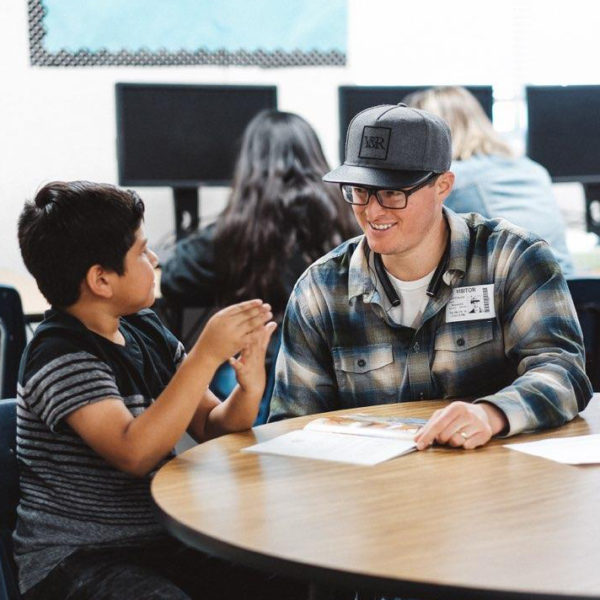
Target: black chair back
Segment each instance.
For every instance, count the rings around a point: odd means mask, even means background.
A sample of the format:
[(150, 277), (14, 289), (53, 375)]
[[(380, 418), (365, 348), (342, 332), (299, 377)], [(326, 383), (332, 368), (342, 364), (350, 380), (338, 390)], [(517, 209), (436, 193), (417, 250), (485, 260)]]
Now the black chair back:
[(20, 359), (26, 343), (26, 333), (24, 317), (20, 297), (17, 291), (9, 286), (0, 285), (0, 398), (10, 398), (16, 396), (18, 374)]
[(567, 281), (583, 333), (586, 358), (586, 372), (592, 384), (594, 392), (600, 392), (600, 278), (592, 278), (571, 279)]
[(13, 600), (20, 598), (17, 585), (17, 572), (12, 553), (12, 534), (16, 519), (16, 510), (20, 494), (19, 487), (19, 478), (16, 454), (16, 399), (2, 399), (0, 403), (0, 600), (8, 599)]

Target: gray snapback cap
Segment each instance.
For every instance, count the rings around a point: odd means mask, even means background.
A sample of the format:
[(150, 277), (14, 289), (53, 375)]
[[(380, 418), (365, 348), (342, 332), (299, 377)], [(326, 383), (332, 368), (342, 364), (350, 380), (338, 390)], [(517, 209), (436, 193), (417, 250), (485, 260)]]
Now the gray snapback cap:
[(346, 155), (344, 164), (326, 174), (322, 179), (327, 182), (344, 183), (391, 189), (408, 187), (418, 184), (433, 172), (440, 173), (449, 170), (451, 162), (451, 140), (450, 129), (444, 120), (431, 113), (400, 104), (398, 105), (382, 105), (366, 109), (356, 115), (349, 124), (346, 140)]

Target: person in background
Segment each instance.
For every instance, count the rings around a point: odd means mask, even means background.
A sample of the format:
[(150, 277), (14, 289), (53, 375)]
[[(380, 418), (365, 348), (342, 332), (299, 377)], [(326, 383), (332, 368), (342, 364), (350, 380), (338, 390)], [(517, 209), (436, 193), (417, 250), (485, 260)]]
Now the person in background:
[(455, 175), (455, 185), (444, 205), (459, 213), (475, 212), (489, 218), (500, 217), (538, 235), (548, 242), (561, 267), (565, 277), (574, 276), (574, 266), (567, 247), (565, 234), (566, 226), (553, 194), (550, 177), (545, 168), (524, 156), (517, 157), (494, 129), (476, 98), (466, 88), (455, 86), (442, 86), (412, 93), (403, 100), (408, 106), (426, 110), (440, 116), (449, 124), (452, 138), (452, 170)]
[[(244, 134), (234, 176), (232, 191), (227, 205), (215, 223), (179, 242), (171, 259), (162, 264), (161, 291), (167, 305), (181, 307), (192, 306), (216, 309), (231, 303), (258, 297), (265, 299), (271, 305), (275, 322), (280, 323), (290, 293), (297, 279), (311, 263), (346, 239), (360, 233), (338, 188), (323, 183), (322, 177), (329, 169), (316, 133), (304, 119), (295, 114), (273, 110), (260, 112), (250, 123)], [(277, 340), (275, 335), (267, 354), (267, 369), (270, 369)], [(225, 365), (225, 378), (233, 372)]]
[[(265, 385), (264, 354), (275, 325), (269, 306), (256, 299), (230, 306), (213, 315), (186, 357), (182, 346), (148, 307), (153, 303), (156, 256), (148, 246), (143, 227), (144, 204), (135, 192), (103, 184), (79, 181), (47, 183), (24, 208), (19, 219), (19, 241), (23, 259), (51, 307), (22, 356), (17, 402), (17, 458), (19, 463), (21, 492), (14, 540), (21, 590), (26, 600), (152, 598), (158, 600), (272, 598), (304, 597), (302, 586), (208, 557), (169, 537), (157, 520), (150, 494), (150, 481), (156, 470), (174, 455), (173, 447), (186, 430), (199, 442), (252, 426)], [(221, 403), (207, 388), (216, 367), (229, 358), (240, 382), (228, 399)]]

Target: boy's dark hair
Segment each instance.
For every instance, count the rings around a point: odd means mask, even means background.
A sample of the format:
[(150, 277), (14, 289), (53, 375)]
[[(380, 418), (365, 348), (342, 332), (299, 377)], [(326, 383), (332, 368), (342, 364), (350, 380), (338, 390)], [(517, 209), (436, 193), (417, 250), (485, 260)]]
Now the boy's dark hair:
[(79, 300), (80, 285), (91, 266), (98, 264), (120, 275), (124, 274), (124, 257), (135, 241), (135, 233), (143, 220), (144, 204), (135, 191), (119, 188), (115, 186), (84, 181), (47, 183), (37, 194), (33, 202), (26, 202), (18, 222), (18, 238), (24, 263), (35, 279), (41, 292), (52, 306), (67, 307)]

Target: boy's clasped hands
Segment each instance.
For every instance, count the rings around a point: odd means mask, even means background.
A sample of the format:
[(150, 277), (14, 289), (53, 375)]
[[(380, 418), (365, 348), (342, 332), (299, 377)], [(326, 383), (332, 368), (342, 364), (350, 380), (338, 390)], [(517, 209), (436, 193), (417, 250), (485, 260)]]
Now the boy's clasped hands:
[(213, 359), (216, 366), (228, 361), (235, 371), (239, 386), (246, 394), (262, 396), (266, 384), (265, 363), (265, 355), (271, 336), (277, 327), (276, 323), (271, 320), (273, 316), (270, 305), (259, 299), (255, 299), (229, 306), (217, 312), (209, 319), (192, 351), (201, 353), (205, 360)]

